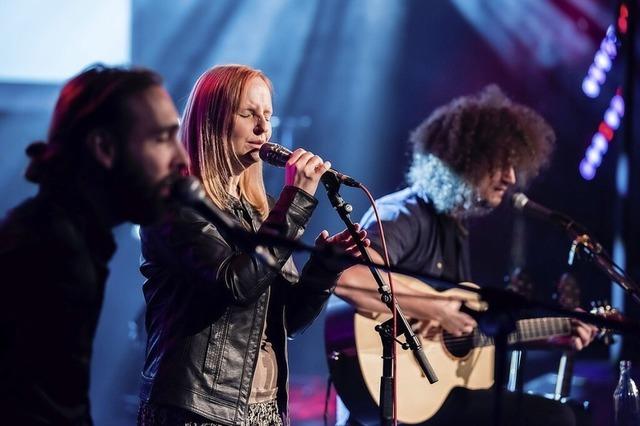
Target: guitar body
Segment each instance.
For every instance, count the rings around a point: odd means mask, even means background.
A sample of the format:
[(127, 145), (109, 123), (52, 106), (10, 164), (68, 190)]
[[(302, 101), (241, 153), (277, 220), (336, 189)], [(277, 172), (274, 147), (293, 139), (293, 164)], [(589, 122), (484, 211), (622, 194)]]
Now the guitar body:
[[(456, 337), (443, 331), (440, 327), (418, 327), (423, 330), (419, 336), (426, 356), (439, 379), (436, 383), (430, 384), (422, 372), (411, 351), (403, 350), (397, 345), (397, 417), (400, 422), (410, 424), (421, 423), (431, 418), (441, 407), (453, 388), (484, 389), (491, 387), (494, 380), (494, 349), (492, 340), (476, 329), (471, 335)], [(325, 330), (326, 353), (332, 378), (338, 393), (357, 420), (366, 425), (379, 423), (379, 392), (383, 362), (381, 356), (383, 352), (381, 342), (375, 326), (389, 319), (391, 315), (357, 312), (346, 302), (333, 298), (329, 306)], [(467, 290), (458, 288), (440, 292), (416, 279), (394, 273), (394, 283), (399, 284), (396, 288), (410, 290), (407, 297), (426, 297), (433, 299), (461, 301), (466, 308), (480, 313), (488, 308), (471, 289), (478, 286), (470, 283), (460, 284), (471, 288)], [(554, 336), (566, 336), (571, 334), (572, 327), (569, 318), (545, 317), (517, 320), (515, 331), (508, 335), (508, 343), (520, 343), (545, 339)]]
[[(426, 421), (438, 411), (453, 388), (459, 386), (471, 389), (487, 389), (493, 384), (494, 346), (475, 347), (463, 344), (465, 339), (456, 339), (449, 335), (448, 344), (444, 342), (445, 336), (439, 328), (420, 338), (427, 358), (434, 368), (439, 380), (431, 385), (421, 371), (410, 350), (403, 350), (397, 345), (397, 384), (398, 420), (403, 423), (414, 424)], [(391, 315), (356, 312), (350, 305), (340, 300), (333, 300), (327, 316), (325, 340), (329, 367), (336, 389), (354, 417), (364, 424), (378, 424), (379, 391), (383, 362), (381, 357), (382, 347), (379, 335), (375, 330), (375, 326), (389, 319)], [(477, 294), (458, 289), (439, 292), (416, 280), (406, 277), (394, 277), (395, 281), (407, 286), (419, 285), (425, 294), (433, 297), (463, 299), (470, 309), (481, 310), (485, 307), (477, 299)]]

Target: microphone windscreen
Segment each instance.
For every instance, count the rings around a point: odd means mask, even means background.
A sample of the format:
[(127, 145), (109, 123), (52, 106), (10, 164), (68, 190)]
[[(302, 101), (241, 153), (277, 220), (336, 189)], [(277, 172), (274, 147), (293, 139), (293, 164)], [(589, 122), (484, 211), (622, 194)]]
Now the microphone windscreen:
[(267, 142), (262, 145), (259, 150), (259, 155), (261, 159), (265, 162), (278, 167), (284, 167), (289, 158), (292, 153), (290, 150), (281, 145)]
[(206, 197), (205, 193), (198, 179), (192, 176), (185, 176), (178, 179), (173, 183), (171, 194), (172, 197), (177, 200), (188, 205), (191, 205), (196, 202), (201, 201)]
[(529, 201), (528, 197), (523, 193), (519, 192), (512, 195), (512, 206), (518, 210), (522, 210)]

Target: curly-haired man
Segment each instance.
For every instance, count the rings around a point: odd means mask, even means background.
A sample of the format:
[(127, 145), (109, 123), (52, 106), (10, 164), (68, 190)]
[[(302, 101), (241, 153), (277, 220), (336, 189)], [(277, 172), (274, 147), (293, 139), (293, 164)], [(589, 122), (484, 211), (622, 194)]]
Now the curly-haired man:
[[(519, 181), (524, 184), (537, 174), (547, 163), (555, 140), (554, 132), (541, 116), (531, 109), (512, 101), (496, 86), (492, 84), (476, 95), (460, 97), (437, 109), (417, 127), (410, 137), (413, 147), (413, 158), (408, 175), (409, 187), (386, 196), (377, 201), (386, 236), (386, 244), (391, 264), (455, 282), (470, 281), (470, 266), (468, 248), (468, 233), (463, 223), (465, 218), (486, 214), (501, 203), (507, 191)], [(439, 326), (455, 336), (470, 334), (477, 325), (473, 317), (460, 310), (460, 302), (424, 298), (416, 289), (402, 288), (399, 301), (408, 316), (420, 320), (424, 327)], [(427, 421), (425, 425), (491, 424), (493, 391), (454, 388), (437, 414)], [(506, 418), (517, 419), (524, 425), (572, 425), (576, 422), (571, 410), (554, 401), (525, 394), (519, 404), (509, 402), (502, 405), (509, 411)], [(367, 268), (356, 265), (343, 273), (335, 293), (360, 310), (375, 312), (388, 312), (375, 290), (376, 285)], [(373, 214), (369, 210), (362, 221), (371, 241), (370, 255), (374, 261), (382, 262), (382, 243)], [(577, 322), (571, 343), (578, 350), (592, 341), (596, 329)], [(516, 398), (508, 393), (505, 398)], [(359, 424), (352, 419), (349, 424)]]

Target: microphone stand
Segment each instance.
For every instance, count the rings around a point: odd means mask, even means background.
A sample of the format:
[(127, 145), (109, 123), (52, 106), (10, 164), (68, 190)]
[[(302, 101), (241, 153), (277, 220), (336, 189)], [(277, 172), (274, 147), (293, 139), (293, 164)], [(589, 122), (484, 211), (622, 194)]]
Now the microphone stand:
[(615, 264), (597, 240), (589, 234), (584, 227), (567, 217), (565, 217), (565, 222), (562, 227), (572, 240), (572, 244), (569, 253), (568, 260), (568, 264), (572, 265), (577, 253), (579, 258), (583, 257), (595, 264), (601, 271), (605, 273), (610, 280), (616, 283), (623, 288), (636, 303), (640, 304), (640, 286), (631, 279), (622, 268)]
[(380, 411), (380, 424), (386, 426), (392, 426), (394, 421), (393, 362), (393, 346), (400, 334), (404, 334), (406, 343), (401, 344), (402, 350), (411, 349), (423, 373), (432, 385), (439, 380), (425, 355), (420, 341), (415, 334), (397, 302), (393, 305), (390, 287), (383, 280), (377, 269), (372, 266), (373, 263), (363, 243), (360, 239), (354, 223), (350, 220), (350, 214), (353, 209), (351, 205), (345, 202), (339, 192), (340, 182), (335, 174), (325, 173), (321, 179), (330, 202), (341, 218), (357, 246), (363, 258), (368, 264), (369, 269), (378, 285), (381, 300), (397, 317), (397, 335), (393, 336), (393, 317), (374, 328), (380, 334), (383, 350), (383, 370), (381, 378), (379, 407)]

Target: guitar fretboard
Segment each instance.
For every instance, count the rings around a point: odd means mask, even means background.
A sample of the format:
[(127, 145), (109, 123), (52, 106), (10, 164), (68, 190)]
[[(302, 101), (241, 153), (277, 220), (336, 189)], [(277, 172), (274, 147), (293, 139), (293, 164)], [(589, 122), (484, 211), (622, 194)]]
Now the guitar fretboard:
[[(508, 335), (508, 344), (522, 343), (546, 339), (551, 337), (571, 335), (572, 327), (569, 318), (559, 317), (549, 317), (545, 318), (535, 318), (516, 321), (516, 330)], [(493, 345), (494, 343), (493, 338), (486, 335), (476, 329), (473, 335), (473, 347), (479, 347)]]

